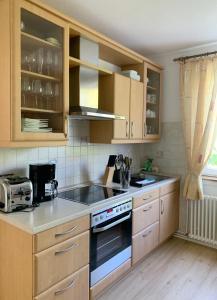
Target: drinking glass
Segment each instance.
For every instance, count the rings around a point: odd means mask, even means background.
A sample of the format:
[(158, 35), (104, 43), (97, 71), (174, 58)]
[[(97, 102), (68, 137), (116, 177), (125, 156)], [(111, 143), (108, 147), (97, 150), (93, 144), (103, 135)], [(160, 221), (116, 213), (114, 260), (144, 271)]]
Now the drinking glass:
[(21, 83), (22, 99), (22, 105), (23, 107), (27, 107), (28, 105), (28, 98), (31, 92), (32, 92), (32, 88), (31, 83), (28, 77), (24, 77), (24, 79), (23, 77)]
[(50, 76), (52, 75), (52, 71), (53, 59), (53, 54), (51, 50), (49, 48), (46, 52), (46, 56), (45, 60), (47, 72), (47, 75)]
[(58, 77), (59, 77), (59, 53), (57, 52), (55, 52), (53, 57), (54, 59), (54, 66), (55, 76)]
[(51, 82), (48, 81), (45, 86), (45, 91), (44, 91), (46, 98), (47, 102), (46, 107), (47, 109), (51, 109), (52, 105), (51, 106), (51, 101), (54, 95), (54, 92)]
[(43, 73), (44, 57), (44, 50), (43, 48), (39, 48), (37, 52), (37, 72), (41, 74)]
[(58, 103), (60, 92), (60, 87), (58, 83), (55, 83), (54, 90), (55, 104), (55, 108), (57, 111), (58, 107)]
[(43, 89), (42, 85), (41, 80), (37, 79), (38, 80), (34, 80), (33, 83), (33, 87), (32, 89), (35, 96), (35, 107), (38, 108), (40, 107), (39, 103), (40, 103), (41, 98), (43, 94)]

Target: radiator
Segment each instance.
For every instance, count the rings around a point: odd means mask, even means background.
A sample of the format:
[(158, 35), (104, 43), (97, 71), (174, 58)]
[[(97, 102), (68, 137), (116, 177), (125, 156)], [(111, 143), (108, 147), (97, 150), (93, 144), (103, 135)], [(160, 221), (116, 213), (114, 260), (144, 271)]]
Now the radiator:
[(188, 201), (188, 234), (189, 238), (191, 238), (212, 246), (217, 246), (217, 197), (205, 196), (205, 199), (201, 201)]

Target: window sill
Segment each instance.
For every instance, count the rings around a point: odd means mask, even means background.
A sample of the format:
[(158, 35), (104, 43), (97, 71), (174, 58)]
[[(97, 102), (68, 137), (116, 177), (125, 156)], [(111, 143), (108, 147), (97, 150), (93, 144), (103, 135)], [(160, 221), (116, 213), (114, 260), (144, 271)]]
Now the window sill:
[(213, 181), (217, 181), (217, 174), (216, 176), (214, 175), (202, 175), (202, 179), (205, 180)]

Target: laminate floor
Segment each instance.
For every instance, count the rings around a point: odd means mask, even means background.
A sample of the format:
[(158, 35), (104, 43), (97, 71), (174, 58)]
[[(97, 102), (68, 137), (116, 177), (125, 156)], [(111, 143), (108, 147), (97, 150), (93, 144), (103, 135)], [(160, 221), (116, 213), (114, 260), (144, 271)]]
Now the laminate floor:
[(121, 280), (114, 285), (101, 296), (98, 300), (217, 300), (217, 251), (215, 250), (176, 238), (172, 238), (151, 254), (133, 270)]

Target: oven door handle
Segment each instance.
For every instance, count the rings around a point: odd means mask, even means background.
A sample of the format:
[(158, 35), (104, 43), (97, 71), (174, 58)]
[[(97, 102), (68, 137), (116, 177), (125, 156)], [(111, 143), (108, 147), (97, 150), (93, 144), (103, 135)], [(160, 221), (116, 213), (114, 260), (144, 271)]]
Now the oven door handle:
[(93, 233), (96, 233), (103, 232), (121, 223), (126, 220), (130, 219), (131, 217), (131, 211), (130, 214), (110, 224), (106, 226), (98, 228), (93, 228)]

